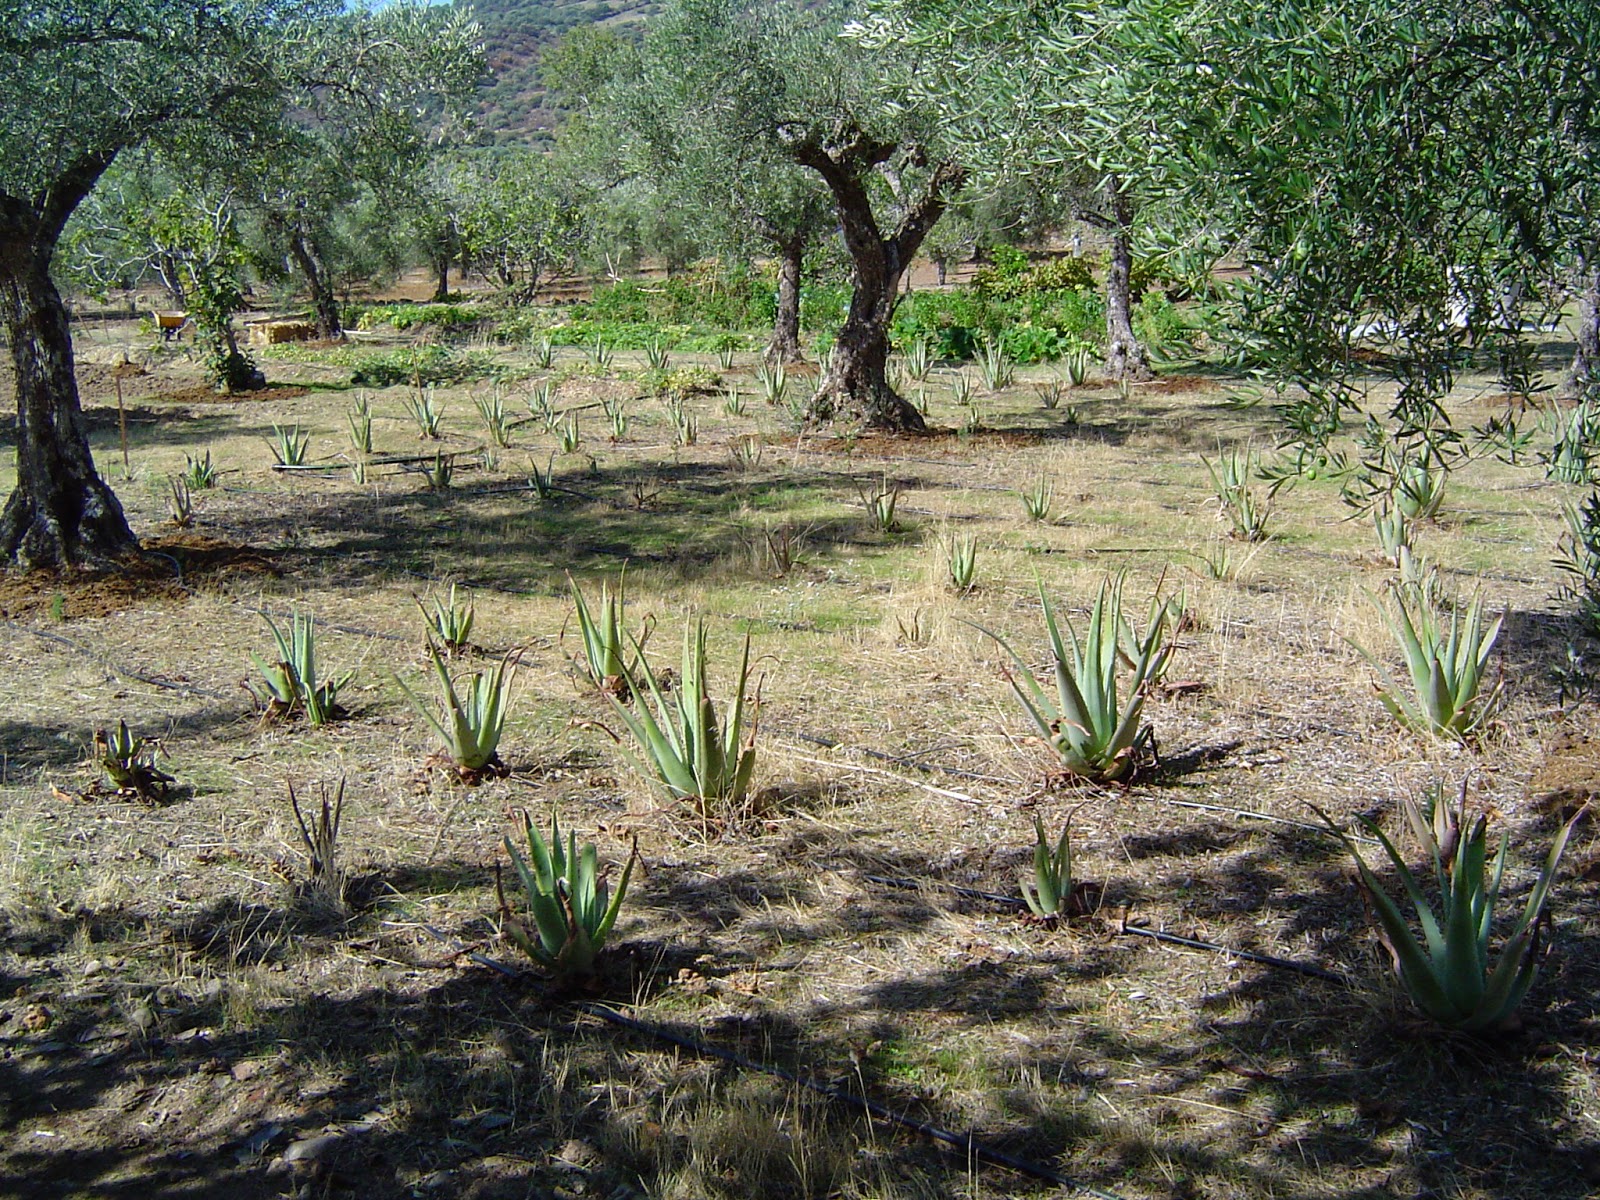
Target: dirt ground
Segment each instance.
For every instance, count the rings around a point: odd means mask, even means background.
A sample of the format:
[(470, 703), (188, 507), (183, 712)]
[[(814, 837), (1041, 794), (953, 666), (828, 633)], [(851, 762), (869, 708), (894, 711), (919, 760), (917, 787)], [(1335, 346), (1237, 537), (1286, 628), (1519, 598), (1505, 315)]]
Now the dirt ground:
[[(349, 372), (309, 354), (264, 358), (272, 391), (218, 403), (179, 350), (150, 348), (131, 322), (80, 328), (81, 386), (97, 455), (152, 556), (135, 573), (0, 578), (0, 1196), (997, 1197), (1071, 1194), (1061, 1178), (1108, 1197), (1579, 1197), (1600, 1191), (1600, 842), (1582, 819), (1556, 887), (1548, 958), (1517, 1030), (1482, 1039), (1442, 1033), (1418, 1018), (1390, 978), (1344, 851), (1306, 806), (1395, 826), (1397, 797), (1461, 783), (1513, 838), (1507, 909), (1525, 897), (1557, 823), (1600, 790), (1600, 733), (1585, 665), (1595, 659), (1551, 563), (1570, 486), (1484, 456), (1452, 475), (1443, 511), (1417, 538), (1453, 589), (1481, 592), (1506, 623), (1493, 660), (1506, 697), (1497, 723), (1466, 747), (1400, 731), (1379, 705), (1357, 644), (1394, 659), (1372, 600), (1392, 572), (1328, 479), (1279, 494), (1266, 543), (1231, 542), (1200, 459), (1226, 445), (1272, 446), (1271, 414), (1231, 403), (1236, 382), (1201, 364), (1126, 394), (1094, 378), (1052, 410), (1038, 402), (1043, 367), (982, 400), (981, 429), (960, 433), (944, 367), (925, 386), (938, 437), (906, 441), (797, 432), (756, 394), (751, 353), (722, 374), (746, 393), (739, 415), (715, 392), (690, 398), (699, 435), (685, 446), (625, 353), (604, 373), (570, 350), (542, 373), (520, 351), (496, 350), (504, 377), (441, 390), (443, 441), (419, 439), (403, 388), (369, 389), (376, 455), (398, 460), (351, 479)], [(568, 572), (590, 589), (625, 565), (630, 614), (653, 623), (651, 661), (674, 665), (686, 621), (709, 621), (719, 702), (746, 632), (761, 677), (757, 813), (741, 821), (708, 821), (655, 795), (627, 757), (611, 703), (576, 681)], [(1141, 616), (1151, 595), (1182, 593), (1187, 615), (1170, 679), (1146, 707), (1158, 753), (1125, 788), (1062, 787), (1006, 687), (994, 633), (1042, 663), (1039, 585), (1076, 621), (1112, 572)], [(618, 870), (636, 838), (642, 862), (599, 977), (565, 989), (498, 937), (496, 879), (517, 813), (553, 808)], [(397, 682), (433, 696), (417, 604), (456, 582), (475, 600), (477, 654), (451, 668), (459, 677), (520, 651), (503, 754), (511, 774), (470, 789), (427, 763), (434, 741)], [(266, 720), (246, 685), (289, 612), (314, 613), (324, 672), (352, 671), (346, 718), (320, 729)], [(1038, 817), (1053, 836), (1070, 817), (1078, 872), (1104, 889), (1098, 912), (1054, 927), (1022, 920), (1015, 904)], [(160, 804), (111, 795), (88, 760), (94, 733), (122, 721), (159, 744), (174, 789)], [(286, 787), (314, 800), (344, 783), (343, 903), (312, 889)], [(583, 430), (573, 452), (534, 419), (493, 448), (472, 403), (499, 391), (515, 414), (547, 373)], [(183, 530), (168, 517), (168, 478), (208, 451), (221, 474)], [(755, 1066), (770, 1065), (958, 1135), (955, 1147), (880, 1120)], [(978, 539), (977, 586), (959, 595), (946, 586), (946, 546), (964, 533)], [(274, 471), (269, 441), (291, 423), (310, 433), (312, 471)], [(861, 491), (899, 486), (898, 529), (873, 527)], [(450, 488), (430, 489), (418, 465), (438, 448), (458, 454)], [(1030, 522), (1017, 495), (1043, 476), (1052, 492), (1050, 519)], [(1462, 428), (1490, 414), (1481, 379), (1453, 400)], [(965, 1135), (1057, 1180), (981, 1160)], [(110, 368), (126, 356), (147, 373), (124, 380), (121, 417)], [(599, 402), (621, 403), (629, 429), (614, 441)], [(543, 500), (528, 478), (548, 465), (556, 488)], [(603, 1007), (656, 1030), (608, 1023)]]

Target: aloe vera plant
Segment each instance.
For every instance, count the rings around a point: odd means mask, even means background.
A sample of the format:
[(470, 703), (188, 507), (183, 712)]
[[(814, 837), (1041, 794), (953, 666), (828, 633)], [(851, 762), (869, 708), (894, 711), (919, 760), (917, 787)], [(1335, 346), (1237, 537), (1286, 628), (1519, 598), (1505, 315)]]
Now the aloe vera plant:
[(991, 338), (985, 341), (979, 352), (979, 366), (987, 388), (991, 391), (997, 391), (1009, 387), (1014, 377), (1015, 368), (996, 339)]
[(1399, 879), (1423, 935), (1419, 940), (1401, 906), (1387, 893), (1353, 841), (1319, 810), (1315, 811), (1353, 855), (1383, 943), (1391, 956), (1394, 970), (1412, 1000), (1432, 1019), (1450, 1028), (1476, 1033), (1506, 1025), (1538, 975), (1540, 942), (1548, 893), (1577, 817), (1560, 828), (1522, 910), (1502, 940), (1497, 958), (1491, 956), (1491, 935), (1506, 862), (1509, 838), (1504, 833), (1491, 862), (1488, 847), (1488, 817), (1481, 813), (1468, 821), (1465, 783), (1454, 813), (1436, 789), (1427, 807), (1406, 796), (1400, 810), (1425, 854), (1440, 906), (1436, 910), (1396, 844), (1374, 822), (1359, 817), (1364, 827), (1380, 842)]
[[(575, 661), (592, 684), (604, 693), (617, 696), (628, 695), (633, 678), (643, 669), (642, 658), (643, 648), (653, 628), (653, 622), (647, 618), (636, 638), (631, 638), (625, 627), (625, 573), (618, 578), (615, 592), (602, 580), (598, 609), (592, 609), (582, 591), (569, 573), (568, 580), (573, 597), (578, 628), (583, 647), (583, 655)], [(631, 639), (635, 652), (630, 656), (627, 645)]]
[(952, 589), (961, 594), (969, 593), (974, 586), (977, 549), (977, 537), (970, 535), (953, 535), (945, 542), (947, 578)]
[(1496, 712), (1500, 685), (1484, 690), (1488, 661), (1503, 622), (1503, 616), (1486, 625), (1481, 597), (1476, 595), (1464, 613), (1458, 606), (1445, 615), (1420, 584), (1402, 583), (1394, 589), (1393, 613), (1379, 598), (1371, 597), (1404, 655), (1411, 685), (1409, 691), (1399, 684), (1383, 662), (1360, 645), (1355, 646), (1379, 674), (1378, 697), (1388, 711), (1403, 724), (1418, 731), (1457, 740), (1479, 729)]
[(1415, 521), (1430, 520), (1436, 516), (1443, 500), (1447, 476), (1444, 466), (1430, 462), (1423, 457), (1409, 461), (1401, 467), (1394, 480), (1394, 505), (1407, 519)]
[(310, 724), (319, 727), (345, 715), (345, 710), (337, 701), (338, 694), (354, 676), (353, 670), (319, 683), (316, 658), (315, 622), (309, 613), (292, 613), (287, 631), (280, 629), (270, 616), (264, 618), (273, 636), (277, 651), (276, 661), (268, 662), (251, 650), (250, 656), (262, 677), (252, 688), (266, 704), (269, 716), (287, 716), (296, 711), (303, 712)]
[(475, 618), (475, 605), (470, 595), (463, 602), (458, 600), (456, 584), (452, 582), (447, 599), (433, 597), (430, 608), (418, 597), (412, 596), (426, 623), (430, 638), (436, 638), (450, 654), (458, 654), (470, 645), (470, 637)]
[(904, 356), (906, 374), (912, 381), (925, 382), (933, 364), (933, 356), (931, 347), (926, 337), (918, 335), (905, 349)]
[(419, 389), (406, 399), (407, 409), (418, 428), (420, 439), (437, 440), (441, 438), (442, 419), (445, 411), (436, 401), (433, 389)]
[(899, 527), (896, 511), (901, 489), (898, 484), (891, 482), (886, 475), (879, 487), (858, 484), (858, 495), (874, 527), (882, 533), (894, 533)]
[(1092, 360), (1090, 348), (1080, 346), (1068, 351), (1062, 359), (1062, 369), (1064, 381), (1069, 388), (1082, 386), (1087, 380)]
[[(1066, 773), (1101, 783), (1124, 779), (1134, 767), (1139, 753), (1149, 742), (1151, 732), (1140, 724), (1148, 688), (1164, 674), (1174, 649), (1165, 639), (1170, 605), (1153, 605), (1147, 631), (1140, 637), (1122, 613), (1121, 581), (1108, 581), (1101, 586), (1082, 640), (1068, 621), (1068, 640), (1063, 640), (1058, 619), (1041, 582), (1039, 590), (1053, 661), (1056, 695), (1053, 700), (1034, 677), (1026, 661), (999, 636), (983, 630), (1006, 650), (1020, 670), (1007, 673), (1008, 682), (1047, 744), (1056, 752)], [(1129, 667), (1125, 691), (1120, 678), (1122, 665)]]
[(1048, 519), (1053, 498), (1053, 488), (1047, 475), (1042, 472), (1032, 488), (1018, 493), (1027, 516), (1031, 521), (1040, 522)]
[(1212, 480), (1214, 491), (1223, 514), (1229, 518), (1235, 538), (1253, 542), (1265, 539), (1271, 510), (1271, 494), (1262, 495), (1252, 486), (1251, 479), (1259, 475), (1260, 466), (1259, 457), (1252, 449), (1222, 451), (1215, 462), (1202, 456), (1202, 460)]
[(781, 361), (775, 361), (769, 364), (764, 364), (757, 369), (755, 376), (765, 402), (770, 406), (775, 406), (785, 399), (788, 391), (788, 380), (786, 368)]
[(212, 490), (217, 486), (219, 473), (212, 460), (211, 452), (208, 448), (200, 458), (185, 454), (186, 467), (180, 478), (190, 491)]
[[(704, 621), (685, 628), (680, 678), (670, 700), (647, 669), (635, 673), (645, 676), (645, 690), (630, 675), (629, 685), (636, 704), (626, 708), (615, 695), (608, 698), (638, 747), (639, 765), (670, 798), (690, 803), (703, 817), (737, 815), (744, 808), (756, 760), (755, 742), (760, 695), (750, 695), (749, 666), (750, 642), (746, 637), (732, 700), (721, 720), (709, 692)], [(647, 693), (655, 709), (644, 702)]]
[(556, 814), (552, 811), (550, 840), (545, 841), (530, 816), (523, 812), (523, 830), (528, 852), (525, 858), (509, 836), (503, 840), (522, 888), (530, 923), (524, 923), (511, 912), (502, 890), (499, 895), (503, 931), (529, 958), (562, 976), (588, 976), (620, 913), (637, 857), (637, 846), (630, 855), (613, 894), (602, 874), (595, 845), (587, 842), (579, 849), (575, 833), (569, 833), (564, 845)]
[(473, 402), (492, 444), (498, 447), (505, 448), (510, 446), (510, 425), (504, 401), (504, 396), (497, 383), (490, 393), (474, 395)]
[(302, 431), (297, 423), (286, 428), (273, 424), (274, 437), (268, 442), (276, 461), (280, 466), (291, 467), (306, 465), (310, 434)]
[(1024, 900), (1034, 916), (1047, 921), (1066, 915), (1074, 890), (1070, 836), (1070, 825), (1064, 825), (1059, 839), (1053, 849), (1046, 835), (1042, 821), (1035, 816), (1034, 877), (1032, 881), (1023, 880), (1022, 887)]
[(443, 753), (462, 782), (472, 785), (486, 778), (507, 773), (497, 751), (507, 717), (507, 684), (515, 662), (511, 654), (488, 671), (475, 673), (459, 694), (436, 646), (430, 640), (427, 650), (440, 684), (442, 719), (397, 676), (396, 681), (419, 713), (443, 742)]
[(115, 732), (97, 730), (94, 737), (96, 759), (114, 786), (120, 792), (132, 793), (145, 800), (165, 799), (173, 777), (157, 769), (154, 764), (156, 745), (146, 739), (132, 736), (124, 719), (119, 721)]

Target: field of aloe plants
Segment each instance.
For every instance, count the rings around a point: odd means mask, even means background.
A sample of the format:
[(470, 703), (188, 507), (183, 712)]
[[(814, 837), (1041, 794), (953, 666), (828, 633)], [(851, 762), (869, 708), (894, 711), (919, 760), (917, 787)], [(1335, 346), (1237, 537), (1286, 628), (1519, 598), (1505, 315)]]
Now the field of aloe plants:
[[(959, 347), (928, 328), (905, 327), (892, 372), (940, 432), (903, 441), (807, 429), (799, 419), (815, 368), (762, 366), (752, 340), (712, 329), (531, 322), (502, 329), (472, 304), (372, 308), (351, 345), (263, 349), (268, 392), (223, 400), (196, 386), (199, 368), (128, 321), (79, 330), (80, 377), (97, 456), (158, 563), (137, 575), (0, 579), (5, 705), (0, 724), (0, 1194), (721, 1197), (1582, 1197), (1600, 1182), (1600, 868), (1589, 802), (1600, 781), (1594, 639), (1600, 599), (1600, 504), (1589, 495), (1584, 410), (1525, 414), (1525, 440), (1438, 463), (1350, 442), (1347, 463), (1286, 484), (1272, 422), (1182, 317), (1150, 305), (1180, 358), (1151, 384), (1117, 385), (1065, 334), (1041, 357), (975, 317)], [(1507, 408), (1491, 379), (1469, 376), (1450, 401), (1458, 428), (1485, 427)]]

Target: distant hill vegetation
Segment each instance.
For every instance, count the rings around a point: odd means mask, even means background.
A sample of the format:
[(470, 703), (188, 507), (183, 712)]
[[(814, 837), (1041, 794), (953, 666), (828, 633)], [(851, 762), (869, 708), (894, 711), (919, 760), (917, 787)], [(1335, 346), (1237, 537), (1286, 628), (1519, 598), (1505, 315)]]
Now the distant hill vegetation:
[(480, 93), (478, 120), (487, 139), (497, 142), (542, 140), (559, 121), (559, 109), (548, 96), (539, 71), (541, 53), (573, 28), (593, 24), (635, 24), (660, 7), (654, 0), (456, 0), (457, 4), (468, 9), (483, 27), (490, 75)]

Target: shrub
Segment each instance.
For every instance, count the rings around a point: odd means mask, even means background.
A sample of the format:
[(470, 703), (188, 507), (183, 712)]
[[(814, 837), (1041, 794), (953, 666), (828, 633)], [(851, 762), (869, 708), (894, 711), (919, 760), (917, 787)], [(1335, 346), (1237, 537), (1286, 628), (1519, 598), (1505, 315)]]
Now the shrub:
[(352, 385), (360, 387), (385, 387), (408, 384), (417, 385), (448, 384), (498, 375), (498, 370), (491, 356), (479, 353), (459, 353), (442, 346), (433, 345), (402, 348), (386, 352), (359, 356), (353, 362)]

